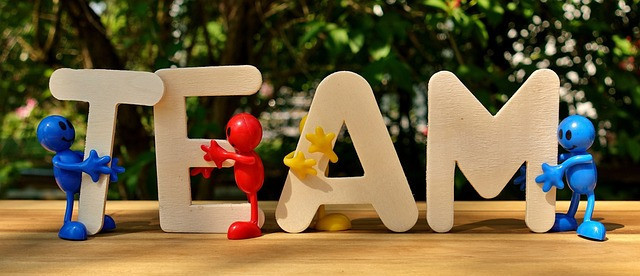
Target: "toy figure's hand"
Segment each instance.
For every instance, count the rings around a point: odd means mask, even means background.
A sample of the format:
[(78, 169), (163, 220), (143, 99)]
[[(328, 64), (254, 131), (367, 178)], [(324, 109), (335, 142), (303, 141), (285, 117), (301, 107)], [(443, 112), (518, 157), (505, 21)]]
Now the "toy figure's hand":
[(285, 165), (289, 167), (291, 171), (295, 173), (300, 179), (306, 178), (306, 175), (317, 175), (317, 171), (312, 167), (317, 164), (315, 159), (307, 159), (302, 152), (293, 151), (286, 156), (283, 161)]
[(101, 174), (111, 174), (112, 170), (107, 165), (112, 159), (108, 156), (99, 157), (95, 150), (91, 150), (88, 158), (82, 162), (81, 166), (82, 170), (89, 175), (94, 182), (98, 181)]
[(542, 165), (543, 174), (537, 176), (535, 180), (538, 183), (544, 183), (542, 188), (544, 192), (548, 192), (553, 186), (557, 187), (559, 189), (563, 189), (564, 185), (563, 180), (562, 182), (563, 171), (560, 165), (556, 166), (552, 166), (544, 163)]
[(112, 160), (111, 165), (111, 169), (110, 178), (111, 182), (117, 182), (118, 180), (118, 174), (122, 173), (126, 170), (122, 167), (117, 165), (119, 164), (118, 163), (119, 159), (114, 157)]
[(204, 156), (204, 160), (207, 161), (213, 161), (217, 167), (218, 169), (222, 168), (222, 164), (224, 160), (228, 159), (227, 155), (229, 155), (227, 151), (221, 147), (219, 145), (215, 140), (211, 140), (210, 145), (211, 146), (202, 145), (201, 148), (206, 154)]
[(310, 153), (320, 152), (327, 156), (332, 163), (336, 163), (338, 161), (338, 157), (333, 150), (332, 141), (335, 139), (336, 135), (335, 133), (331, 133), (325, 134), (322, 127), (317, 127), (314, 134), (310, 133), (306, 135), (306, 139), (311, 143), (309, 150)]
[(202, 174), (204, 178), (208, 179), (210, 176), (213, 170), (213, 168), (209, 167), (197, 167), (192, 169), (191, 168), (190, 175), (193, 176), (197, 176), (198, 174)]
[(526, 188), (526, 165), (522, 165), (519, 170), (519, 174), (514, 180), (513, 184), (515, 185), (519, 185), (520, 187), (519, 186), (520, 191), (524, 191)]

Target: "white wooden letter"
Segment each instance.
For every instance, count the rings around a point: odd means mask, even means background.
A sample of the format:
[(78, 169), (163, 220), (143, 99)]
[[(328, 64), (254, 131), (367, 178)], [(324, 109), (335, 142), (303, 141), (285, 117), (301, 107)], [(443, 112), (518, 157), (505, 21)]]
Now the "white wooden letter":
[[(165, 94), (161, 101), (154, 107), (154, 119), (156, 150), (160, 220), (161, 228), (167, 232), (191, 232), (226, 233), (230, 225), (235, 221), (250, 220), (250, 203), (234, 204), (212, 204), (192, 205), (191, 191), (189, 171), (189, 167), (212, 167), (212, 164), (203, 159), (204, 153), (199, 146), (209, 144), (209, 139), (191, 139), (187, 137), (186, 96), (211, 96), (250, 95), (255, 93), (260, 87), (262, 80), (260, 72), (254, 66), (223, 66), (214, 67), (163, 69), (156, 72), (165, 84)], [(222, 147), (229, 151), (234, 150), (226, 140), (216, 140)], [(233, 161), (227, 160), (222, 165), (228, 167), (233, 166)], [(264, 213), (260, 210), (260, 226), (264, 221)]]
[[(96, 150), (99, 156), (111, 155), (113, 146), (117, 108), (119, 104), (128, 104), (152, 106), (159, 101), (163, 93), (163, 84), (159, 77), (152, 73), (144, 72), (91, 69), (76, 70), (64, 68), (55, 71), (51, 76), (49, 85), (53, 96), (58, 99), (65, 100), (85, 101), (89, 103), (89, 108), (84, 157), (88, 157), (91, 150)], [(93, 235), (102, 230), (109, 179), (109, 175), (101, 175), (98, 182), (94, 183), (88, 175), (83, 172), (78, 211), (78, 220), (86, 226), (88, 234)]]
[(436, 232), (447, 232), (453, 227), (454, 175), (456, 164), (479, 194), (485, 198), (492, 198), (498, 195), (512, 176), (525, 161), (527, 166), (526, 183), (526, 224), (533, 232), (547, 232), (554, 224), (555, 200), (555, 188), (546, 194), (534, 180), (541, 172), (541, 163), (557, 164), (557, 143), (556, 131), (558, 122), (559, 102), (559, 79), (552, 70), (536, 70), (496, 115), (492, 116), (455, 75), (449, 72), (440, 72), (431, 77), (428, 87), (428, 116), (429, 130), (427, 146), (427, 218), (430, 227)]
[[(365, 79), (352, 72), (336, 72), (325, 78), (317, 88), (302, 134), (296, 149), (302, 152), (309, 158), (318, 159), (317, 176), (308, 175), (302, 180), (294, 172), (289, 171), (276, 211), (276, 220), (280, 227), (288, 232), (302, 232), (309, 226), (320, 204), (372, 204), (386, 227), (393, 231), (400, 232), (407, 231), (415, 225), (418, 217), (418, 211), (407, 181), (378, 107), (371, 88)], [(330, 178), (325, 176), (329, 158), (321, 153), (309, 153), (310, 142), (304, 138), (307, 133), (313, 133), (316, 127), (321, 127), (327, 132), (339, 133), (343, 123), (346, 125), (364, 170), (364, 176), (358, 177)]]

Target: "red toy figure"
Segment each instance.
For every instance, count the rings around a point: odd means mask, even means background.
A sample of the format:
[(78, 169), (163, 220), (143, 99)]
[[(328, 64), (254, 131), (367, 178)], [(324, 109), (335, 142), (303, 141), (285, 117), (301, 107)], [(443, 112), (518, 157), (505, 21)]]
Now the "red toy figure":
[[(258, 214), (257, 193), (263, 184), (264, 178), (264, 168), (260, 157), (254, 150), (260, 142), (262, 137), (262, 128), (260, 123), (256, 118), (249, 114), (245, 113), (235, 115), (231, 118), (226, 127), (226, 134), (227, 140), (236, 152), (229, 152), (219, 146), (215, 140), (211, 140), (210, 146), (201, 145), (202, 150), (206, 152), (203, 158), (207, 161), (213, 161), (218, 168), (221, 168), (224, 160), (231, 159), (235, 161), (234, 169), (234, 173), (237, 186), (247, 195), (251, 205), (251, 222), (241, 221), (235, 222), (229, 227), (227, 235), (229, 239), (247, 239), (261, 236), (261, 230), (258, 224)], [(202, 173), (207, 179), (212, 169), (206, 168), (197, 168), (192, 171), (192, 174)]]

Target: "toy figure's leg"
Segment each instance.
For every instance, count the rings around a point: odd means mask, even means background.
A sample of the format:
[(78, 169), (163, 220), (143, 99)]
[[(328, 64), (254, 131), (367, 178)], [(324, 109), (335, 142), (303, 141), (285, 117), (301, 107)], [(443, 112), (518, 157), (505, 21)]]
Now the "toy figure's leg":
[(113, 230), (117, 227), (116, 226), (114, 219), (111, 216), (107, 215), (104, 216), (104, 221), (103, 226), (101, 232), (108, 232)]
[(74, 199), (74, 193), (70, 192), (66, 192), (66, 208), (65, 212), (64, 223), (71, 221), (73, 211)]
[(591, 221), (594, 207), (595, 203), (595, 196), (593, 192), (587, 195), (588, 197), (587, 205), (583, 221)]
[(583, 223), (578, 227), (577, 232), (579, 236), (594, 240), (603, 241), (606, 236), (606, 232), (605, 228), (603, 224), (597, 221), (592, 221), (592, 216), (595, 203), (595, 196), (593, 192), (591, 192), (586, 196), (588, 196), (588, 200), (584, 218)]
[(248, 193), (247, 196), (250, 202), (251, 206), (251, 221), (247, 222), (245, 221), (241, 221), (235, 222), (229, 226), (227, 235), (228, 239), (247, 239), (251, 238), (260, 237), (262, 234), (261, 230), (258, 224), (259, 219), (258, 214), (258, 210), (257, 193)]
[(326, 231), (340, 231), (347, 230), (351, 228), (351, 220), (345, 215), (340, 213), (336, 213), (326, 214), (325, 205), (321, 205), (319, 208), (317, 213), (318, 217), (316, 224), (314, 226), (315, 230)]
[(86, 227), (82, 223), (75, 221), (71, 221), (73, 209), (74, 199), (74, 192), (66, 192), (67, 203), (67, 207), (65, 213), (65, 220), (63, 225), (59, 232), (58, 236), (62, 239), (71, 240), (86, 240), (87, 236)]
[(575, 215), (577, 211), (580, 199), (580, 194), (573, 191), (569, 209), (568, 210), (567, 215), (572, 216), (570, 217), (575, 217)]
[(578, 227), (577, 222), (575, 216), (579, 203), (580, 199), (580, 193), (573, 192), (571, 201), (570, 206), (566, 214), (560, 213), (556, 213), (554, 225), (550, 231), (554, 232), (575, 231)]
[(250, 202), (251, 206), (251, 222), (257, 225), (258, 225), (258, 205), (257, 194), (255, 193), (251, 194), (248, 194), (248, 198)]

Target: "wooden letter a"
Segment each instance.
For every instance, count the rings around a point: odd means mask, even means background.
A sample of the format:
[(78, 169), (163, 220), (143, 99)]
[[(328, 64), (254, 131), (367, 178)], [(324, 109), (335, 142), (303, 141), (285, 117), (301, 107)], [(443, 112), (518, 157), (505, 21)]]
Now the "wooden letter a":
[[(318, 161), (317, 176), (308, 175), (302, 179), (293, 172), (289, 171), (276, 211), (276, 220), (280, 227), (287, 232), (302, 232), (309, 226), (320, 204), (372, 204), (386, 227), (395, 232), (407, 231), (415, 225), (418, 215), (418, 211), (407, 181), (378, 107), (371, 88), (365, 79), (352, 72), (337, 72), (324, 79), (317, 88), (306, 122), (296, 149), (307, 157)], [(304, 138), (307, 133), (313, 133), (316, 127), (322, 127), (326, 133), (339, 133), (343, 123), (346, 125), (363, 168), (365, 175), (358, 177), (330, 178), (325, 176), (329, 158), (321, 153), (309, 153), (310, 142)]]

